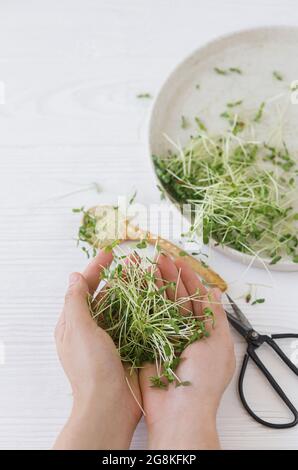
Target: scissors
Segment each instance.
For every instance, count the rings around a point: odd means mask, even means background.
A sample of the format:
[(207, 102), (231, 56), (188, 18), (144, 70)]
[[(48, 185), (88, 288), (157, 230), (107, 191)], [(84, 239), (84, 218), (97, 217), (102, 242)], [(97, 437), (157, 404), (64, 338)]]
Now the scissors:
[[(298, 411), (286, 395), (282, 389), (257, 355), (256, 350), (265, 343), (270, 346), (286, 365), (286, 366), (298, 376), (298, 368), (286, 355), (279, 347), (275, 339), (290, 338), (298, 338), (298, 334), (281, 334), (263, 335), (258, 333), (253, 327), (240, 309), (227, 293), (226, 295), (229, 301), (229, 306), (225, 305), (225, 310), (230, 323), (245, 339), (248, 344), (247, 350), (244, 357), (242, 366), (239, 377), (238, 388), (241, 401), (244, 407), (250, 415), (254, 419), (261, 424), (268, 427), (278, 429), (284, 429), (293, 427), (298, 424)], [(252, 411), (247, 402), (244, 394), (243, 387), (244, 378), (249, 359), (251, 359), (264, 375), (270, 384), (282, 400), (286, 405), (293, 415), (293, 420), (287, 423), (274, 423), (263, 420)], [(226, 309), (230, 306), (232, 311)]]

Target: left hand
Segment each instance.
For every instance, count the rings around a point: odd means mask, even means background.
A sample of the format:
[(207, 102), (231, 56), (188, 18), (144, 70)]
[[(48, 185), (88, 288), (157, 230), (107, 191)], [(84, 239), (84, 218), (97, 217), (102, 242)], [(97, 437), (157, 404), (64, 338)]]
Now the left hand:
[[(70, 277), (70, 283), (65, 298), (65, 303), (55, 331), (56, 344), (59, 357), (65, 372), (71, 384), (73, 395), (73, 407), (70, 418), (57, 439), (54, 448), (59, 449), (124, 449), (129, 447), (133, 433), (141, 415), (141, 411), (135, 399), (141, 404), (141, 399), (137, 374), (130, 375), (124, 367), (111, 337), (95, 323), (90, 314), (87, 301), (88, 294), (93, 294), (97, 289), (102, 268), (108, 266), (112, 260), (112, 254), (100, 252), (90, 263), (83, 274), (73, 273)], [(127, 379), (132, 390), (128, 386)]]

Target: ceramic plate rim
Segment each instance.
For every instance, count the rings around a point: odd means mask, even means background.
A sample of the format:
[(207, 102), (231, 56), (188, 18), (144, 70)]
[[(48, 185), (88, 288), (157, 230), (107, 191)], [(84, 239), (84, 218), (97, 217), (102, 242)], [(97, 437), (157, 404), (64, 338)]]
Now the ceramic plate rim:
[[(177, 74), (190, 62), (196, 57), (200, 55), (203, 51), (220, 43), (241, 36), (263, 33), (270, 33), (274, 31), (290, 32), (291, 31), (298, 33), (298, 27), (294, 25), (266, 25), (256, 27), (238, 30), (215, 37), (203, 43), (180, 61), (176, 65), (167, 76), (160, 87), (152, 103), (148, 121), (147, 140), (147, 147), (149, 156), (156, 180), (162, 185), (156, 173), (152, 157), (153, 152), (152, 148), (154, 121), (155, 116), (158, 111), (162, 97)], [(280, 271), (298, 271), (298, 264), (288, 261), (282, 261), (275, 265), (270, 265), (270, 258), (263, 258), (259, 259), (252, 255), (240, 252), (228, 246), (216, 245), (215, 241), (211, 241), (211, 245), (215, 250), (220, 252), (233, 259), (248, 265), (248, 264), (265, 269)], [(173, 201), (165, 190), (166, 197), (172, 205)]]

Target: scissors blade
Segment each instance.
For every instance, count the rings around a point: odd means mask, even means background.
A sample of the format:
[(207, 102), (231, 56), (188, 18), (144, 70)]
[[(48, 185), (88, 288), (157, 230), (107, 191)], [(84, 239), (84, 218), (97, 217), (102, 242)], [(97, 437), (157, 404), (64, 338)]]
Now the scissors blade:
[(228, 310), (226, 305), (225, 309), (228, 319), (232, 325), (236, 328), (239, 333), (245, 337), (246, 337), (249, 332), (253, 330), (253, 328), (251, 324), (241, 310), (229, 295), (226, 292), (226, 295), (229, 301), (228, 308), (231, 307)]

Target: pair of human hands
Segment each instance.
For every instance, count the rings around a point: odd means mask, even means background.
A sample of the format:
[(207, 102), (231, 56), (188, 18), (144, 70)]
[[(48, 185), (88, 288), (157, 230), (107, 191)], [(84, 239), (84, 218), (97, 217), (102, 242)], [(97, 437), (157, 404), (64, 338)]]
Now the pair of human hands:
[(174, 261), (165, 255), (160, 255), (157, 262), (156, 275), (160, 288), (164, 282), (177, 282), (175, 293), (170, 287), (165, 290), (169, 299), (190, 297), (198, 291), (204, 296), (202, 302), (186, 301), (182, 307), (201, 317), (205, 308), (211, 306), (215, 316), (215, 327), (207, 323), (207, 328), (212, 329), (210, 337), (189, 345), (182, 354), (177, 374), (182, 381), (189, 380), (192, 386), (182, 387), (169, 386), (168, 391), (150, 387), (150, 377), (156, 375), (155, 364), (147, 364), (136, 373), (131, 374), (128, 367), (122, 364), (118, 353), (110, 336), (95, 323), (90, 315), (87, 300), (88, 293), (93, 295), (98, 286), (101, 270), (112, 262), (112, 254), (101, 251), (90, 263), (82, 274), (74, 273), (70, 276), (69, 287), (65, 297), (65, 303), (56, 327), (55, 335), (58, 354), (73, 391), (73, 406), (71, 415), (55, 443), (54, 449), (128, 449), (143, 408), (148, 431), (148, 448), (153, 449), (207, 449), (220, 447), (216, 427), (216, 414), (221, 397), (233, 374), (235, 366), (234, 350), (228, 323), (221, 302), (221, 292), (217, 289), (207, 290), (199, 280), (197, 276), (182, 259)]

